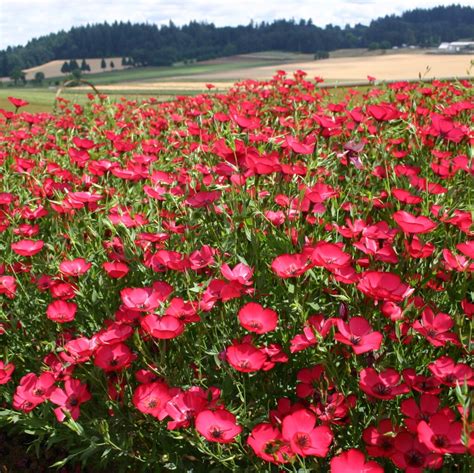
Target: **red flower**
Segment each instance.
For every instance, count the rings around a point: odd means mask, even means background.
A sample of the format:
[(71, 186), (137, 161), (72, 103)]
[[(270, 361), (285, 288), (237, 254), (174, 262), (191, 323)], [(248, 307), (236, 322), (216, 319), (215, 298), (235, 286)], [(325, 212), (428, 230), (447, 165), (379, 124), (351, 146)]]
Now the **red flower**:
[(46, 313), (48, 318), (53, 321), (59, 323), (65, 323), (70, 322), (74, 320), (77, 309), (77, 305), (72, 302), (68, 302), (61, 300), (56, 300), (48, 305)]
[(428, 233), (434, 230), (437, 225), (433, 221), (426, 217), (422, 216), (417, 217), (405, 211), (398, 211), (393, 214), (393, 218), (396, 222), (402, 229), (403, 233), (415, 234), (419, 234)]
[(118, 343), (114, 345), (103, 345), (99, 347), (95, 353), (94, 364), (107, 372), (112, 371), (119, 371), (129, 366), (135, 358), (128, 346), (123, 343)]
[(12, 249), (16, 254), (23, 256), (32, 256), (40, 252), (44, 246), (44, 242), (41, 240), (33, 241), (35, 240), (21, 240), (18, 242), (10, 244)]
[(4, 275), (6, 276), (0, 276), (0, 294), (5, 294), (8, 298), (13, 299), (15, 296), (17, 287), (15, 278), (12, 276), (8, 276)]
[(212, 203), (219, 199), (221, 195), (221, 191), (211, 191), (209, 192), (203, 191), (195, 193), (184, 201), (191, 207), (195, 208), (208, 207)]
[(398, 395), (409, 392), (409, 389), (406, 384), (400, 383), (400, 374), (393, 369), (389, 368), (379, 374), (374, 368), (365, 368), (360, 373), (359, 387), (367, 394), (376, 398), (386, 400), (392, 399)]
[(347, 323), (341, 319), (337, 319), (337, 326), (340, 333), (336, 333), (334, 336), (337, 341), (351, 346), (356, 355), (379, 349), (383, 338), (381, 332), (373, 331), (368, 321), (362, 317), (354, 317)]
[(257, 348), (250, 343), (242, 343), (238, 344), (234, 344), (227, 348), (225, 354), (226, 354), (226, 358), (230, 365), (238, 371), (245, 372), (253, 372), (258, 371), (263, 368), (264, 365), (267, 360), (266, 354), (261, 350)]
[(133, 393), (132, 401), (135, 407), (141, 412), (145, 414), (149, 414), (160, 420), (162, 420), (168, 415), (166, 411), (166, 404), (172, 397), (174, 393), (170, 389), (168, 385), (163, 382), (157, 382), (159, 381), (140, 385)]
[(406, 369), (402, 371), (404, 380), (410, 388), (422, 393), (438, 394), (441, 390), (441, 386), (438, 380), (432, 376), (424, 376), (416, 374), (415, 370), (411, 369)]
[(121, 278), (127, 275), (129, 271), (129, 267), (124, 263), (120, 262), (106, 262), (104, 263), (103, 264), (103, 269), (107, 272), (108, 276), (112, 278), (117, 279)]
[(276, 312), (270, 309), (264, 309), (259, 303), (250, 302), (243, 306), (239, 311), (238, 316), (240, 324), (249, 331), (259, 334), (267, 333), (267, 332), (275, 330), (278, 320), (278, 316)]
[(247, 286), (252, 284), (251, 280), (253, 275), (253, 270), (248, 266), (239, 262), (232, 270), (226, 263), (221, 266), (221, 272), (225, 279), (229, 281), (235, 281), (243, 285)]
[(325, 426), (320, 426), (316, 427), (316, 417), (309, 411), (304, 408), (286, 416), (283, 420), (282, 429), (282, 435), (284, 440), (290, 443), (291, 448), (294, 453), (303, 457), (311, 456), (326, 457), (333, 439), (333, 434), (329, 427)]
[(29, 105), (29, 102), (26, 101), (22, 99), (9, 96), (8, 99), (17, 109), (21, 107)]
[(417, 235), (414, 235), (410, 243), (409, 239), (404, 239), (404, 245), (407, 252), (412, 258), (426, 258), (432, 255), (436, 247), (431, 243), (423, 244)]
[(65, 350), (69, 353), (70, 357), (70, 362), (77, 363), (81, 363), (89, 360), (93, 353), (95, 348), (95, 343), (91, 340), (85, 337), (80, 337), (76, 339), (71, 340), (64, 345)]
[(15, 368), (14, 364), (13, 363), (9, 363), (5, 364), (1, 359), (0, 361), (0, 385), (5, 384), (9, 381), (10, 381), (12, 375)]
[(293, 455), (288, 444), (284, 442), (281, 433), (278, 428), (275, 427), (268, 423), (262, 423), (255, 426), (247, 440), (248, 445), (250, 446), (258, 457), (268, 462), (278, 464), (287, 463)]
[(61, 273), (67, 276), (77, 277), (86, 273), (91, 267), (91, 263), (87, 262), (84, 258), (77, 258), (76, 259), (60, 262), (59, 269)]
[(167, 315), (160, 317), (154, 314), (149, 314), (142, 319), (140, 323), (144, 331), (148, 333), (153, 337), (159, 339), (170, 339), (175, 338), (182, 334), (185, 327), (183, 322), (177, 318)]
[(363, 439), (367, 446), (367, 451), (369, 455), (377, 457), (385, 457), (389, 458), (394, 452), (394, 436), (398, 429), (394, 427), (390, 419), (384, 419), (379, 422), (378, 427), (371, 426), (365, 429), (363, 433)]
[(236, 417), (231, 413), (224, 409), (220, 409), (215, 411), (208, 410), (201, 411), (197, 416), (195, 422), (196, 430), (209, 441), (221, 443), (230, 443), (234, 441), (235, 437), (241, 433), (242, 429), (236, 422)]
[(451, 416), (447, 416), (446, 413), (441, 412), (432, 416), (427, 423), (424, 419), (419, 423), (417, 428), (418, 432), (418, 440), (425, 445), (432, 451), (443, 455), (446, 453), (464, 453), (466, 448), (461, 441), (462, 426), (461, 422), (454, 422)]
[(314, 141), (313, 143), (305, 144), (307, 143), (302, 143), (292, 136), (286, 136), (286, 145), (292, 149), (295, 153), (306, 155), (311, 155), (314, 151), (315, 145)]
[[(195, 386), (184, 392), (180, 392), (167, 402), (165, 408), (167, 413), (173, 420), (168, 422), (167, 428), (171, 430), (181, 427), (188, 427), (193, 419), (202, 411), (215, 404), (221, 392), (216, 388), (212, 388), (208, 391)], [(209, 404), (208, 397), (212, 396), (213, 400)]]
[(395, 452), (391, 458), (394, 464), (398, 467), (409, 473), (423, 473), (426, 467), (436, 469), (442, 467), (442, 458), (440, 455), (430, 452), (426, 446), (419, 442), (417, 438), (408, 432), (400, 432), (395, 439)]
[(315, 393), (316, 389), (316, 383), (320, 381), (324, 372), (324, 367), (321, 365), (316, 365), (311, 368), (304, 368), (300, 370), (297, 375), (297, 380), (301, 382), (297, 384), (296, 388), (296, 392), (297, 396), (301, 398), (305, 398), (311, 396)]
[(331, 469), (331, 473), (384, 473), (384, 468), (374, 461), (366, 461), (364, 454), (356, 449), (351, 449), (344, 452), (339, 455), (332, 458), (330, 462)]
[(457, 383), (462, 384), (466, 383), (470, 386), (474, 386), (474, 370), (466, 364), (462, 363), (455, 363), (449, 356), (442, 356), (434, 362), (428, 365), (428, 368), (435, 377), (443, 384), (451, 387), (455, 387)]
[(422, 335), (433, 345), (437, 347), (444, 346), (449, 342), (458, 345), (459, 341), (457, 335), (449, 332), (454, 325), (454, 320), (447, 314), (443, 313), (439, 313), (435, 315), (431, 308), (427, 307), (423, 312), (421, 321), (418, 320), (413, 323), (413, 328)]
[(54, 387), (55, 378), (50, 372), (46, 372), (37, 377), (34, 373), (29, 373), (21, 378), (20, 383), (17, 387), (13, 399), (13, 407), (26, 413), (32, 410), (47, 399)]
[(357, 288), (366, 295), (375, 299), (396, 302), (401, 302), (412, 294), (414, 289), (409, 286), (410, 285), (403, 283), (398, 275), (388, 272), (382, 272), (368, 271), (363, 273), (358, 283)]
[(153, 290), (152, 288), (147, 287), (145, 288), (127, 288), (122, 290), (120, 294), (121, 296), (122, 302), (126, 308), (133, 311), (146, 312), (150, 312), (157, 308), (164, 299), (160, 295), (158, 292)]
[(62, 422), (66, 417), (65, 413), (69, 413), (75, 421), (80, 415), (80, 404), (84, 403), (91, 399), (91, 396), (85, 383), (81, 383), (80, 380), (74, 379), (67, 379), (64, 384), (64, 390), (60, 388), (55, 388), (50, 395), (49, 400), (60, 407), (53, 409), (58, 420)]
[(419, 401), (419, 406), (414, 398), (404, 399), (401, 404), (401, 412), (405, 417), (404, 422), (409, 431), (416, 434), (418, 423), (422, 420), (428, 421), (433, 415), (437, 413), (440, 405), (440, 401), (439, 398), (433, 395), (426, 394), (422, 394)]
[(343, 268), (349, 266), (351, 262), (351, 256), (343, 251), (339, 245), (326, 242), (318, 242), (316, 245), (314, 250), (311, 255), (312, 263), (316, 266), (322, 266), (329, 270)]
[(303, 254), (283, 254), (275, 258), (271, 265), (273, 272), (278, 276), (282, 278), (288, 278), (297, 277), (303, 274), (310, 266), (309, 258)]

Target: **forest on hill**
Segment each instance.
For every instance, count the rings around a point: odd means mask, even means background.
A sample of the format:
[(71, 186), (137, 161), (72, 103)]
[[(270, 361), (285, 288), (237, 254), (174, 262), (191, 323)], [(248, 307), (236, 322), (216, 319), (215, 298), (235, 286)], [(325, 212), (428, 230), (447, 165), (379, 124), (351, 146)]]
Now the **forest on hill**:
[(232, 27), (218, 27), (211, 23), (191, 22), (180, 27), (171, 22), (167, 25), (137, 24), (126, 22), (103, 23), (76, 27), (31, 40), (24, 46), (9, 47), (0, 52), (0, 76), (9, 76), (14, 71), (36, 66), (55, 59), (75, 59), (119, 56), (131, 58), (135, 65), (165, 66), (178, 61), (204, 60), (233, 55), (270, 50), (276, 50), (319, 54), (342, 48), (389, 48), (402, 45), (437, 46), (440, 42), (474, 38), (474, 8), (456, 5), (445, 7), (441, 6), (429, 9), (417, 9), (406, 12), (399, 16), (391, 15), (374, 20), (367, 26), (361, 24), (341, 26), (328, 25), (323, 28), (315, 26), (311, 20), (278, 20)]

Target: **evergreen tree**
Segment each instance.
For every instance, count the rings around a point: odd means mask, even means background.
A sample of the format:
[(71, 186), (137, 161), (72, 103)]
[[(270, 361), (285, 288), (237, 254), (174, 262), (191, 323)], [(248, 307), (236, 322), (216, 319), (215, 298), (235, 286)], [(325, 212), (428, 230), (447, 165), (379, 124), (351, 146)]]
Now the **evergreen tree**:
[(80, 68), (81, 71), (86, 71), (90, 70), (90, 68), (85, 59), (82, 59), (81, 65)]
[(110, 61), (110, 68), (113, 68), (111, 69), (115, 68), (115, 65), (113, 61)]
[(415, 45), (437, 47), (440, 42), (474, 38), (474, 8), (456, 5), (409, 11), (398, 16), (391, 15), (376, 19), (367, 26), (361, 25), (339, 27), (331, 25), (321, 28), (309, 21), (279, 20), (229, 27), (217, 27), (213, 24), (194, 21), (182, 26), (177, 26), (172, 22), (161, 26), (150, 24), (133, 24), (126, 22), (105, 23), (75, 27), (67, 32), (53, 33), (31, 41), (25, 46), (9, 47), (0, 53), (0, 76), (10, 76), (13, 70), (30, 68), (59, 58), (103, 58), (100, 62), (102, 69), (106, 69), (110, 63), (104, 58), (122, 57), (122, 64), (135, 65), (164, 65), (179, 61), (193, 61), (238, 54), (270, 50), (315, 54), (321, 51), (330, 51), (341, 48), (389, 47), (407, 45)]
[(71, 59), (69, 63), (69, 68), (70, 72), (71, 72), (77, 69), (80, 70), (80, 69), (79, 65), (75, 59)]
[(61, 73), (66, 74), (70, 72), (71, 71), (69, 65), (70, 64), (66, 61), (65, 61), (62, 66), (61, 69)]

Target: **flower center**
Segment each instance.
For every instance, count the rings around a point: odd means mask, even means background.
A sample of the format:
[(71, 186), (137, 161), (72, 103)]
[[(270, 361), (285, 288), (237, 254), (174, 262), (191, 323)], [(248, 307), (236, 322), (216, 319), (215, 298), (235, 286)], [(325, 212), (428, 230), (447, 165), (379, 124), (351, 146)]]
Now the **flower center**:
[(77, 406), (79, 403), (78, 399), (74, 396), (72, 396), (69, 400), (69, 405), (73, 407)]
[(433, 443), (436, 447), (441, 448), (446, 447), (448, 444), (449, 443), (447, 437), (444, 435), (437, 434), (439, 435), (433, 435), (432, 440)]
[(424, 458), (422, 454), (419, 451), (415, 450), (409, 450), (405, 455), (405, 460), (407, 464), (408, 465), (414, 467), (420, 467), (424, 465)]
[(212, 438), (219, 439), (223, 437), (223, 430), (218, 426), (211, 426), (209, 431)]
[(391, 388), (382, 383), (377, 383), (375, 386), (374, 384), (373, 391), (376, 393), (380, 395), (386, 395), (390, 394), (391, 390)]
[(299, 432), (295, 434), (294, 439), (295, 444), (299, 446), (300, 448), (304, 448), (310, 445), (310, 439), (308, 435), (308, 434), (300, 432)]
[(148, 408), (153, 409), (153, 408), (157, 407), (158, 403), (156, 399), (151, 399), (148, 403)]
[(351, 336), (350, 338), (350, 342), (354, 345), (359, 345), (361, 341), (361, 337)]

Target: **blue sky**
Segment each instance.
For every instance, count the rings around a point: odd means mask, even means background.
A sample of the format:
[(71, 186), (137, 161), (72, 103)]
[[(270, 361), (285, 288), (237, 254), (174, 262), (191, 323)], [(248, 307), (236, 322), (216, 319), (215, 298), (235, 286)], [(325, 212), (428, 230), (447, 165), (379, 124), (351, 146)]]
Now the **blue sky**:
[(323, 26), (330, 23), (343, 26), (348, 23), (352, 25), (356, 23), (368, 24), (370, 20), (387, 14), (398, 13), (418, 7), (422, 8), (455, 3), (472, 6), (473, 0), (438, 1), (434, 0), (332, 0), (328, 1), (312, 0), (291, 1), (287, 0), (242, 0), (233, 2), (220, 0), (133, 0), (0, 0), (0, 49), (13, 45), (23, 44), (35, 37), (75, 26), (106, 21), (125, 20), (163, 24), (171, 20), (178, 25), (194, 20), (212, 22), (219, 26), (226, 25), (248, 24), (251, 19), (257, 22), (283, 18), (306, 19), (311, 18), (316, 25)]

